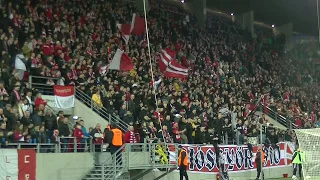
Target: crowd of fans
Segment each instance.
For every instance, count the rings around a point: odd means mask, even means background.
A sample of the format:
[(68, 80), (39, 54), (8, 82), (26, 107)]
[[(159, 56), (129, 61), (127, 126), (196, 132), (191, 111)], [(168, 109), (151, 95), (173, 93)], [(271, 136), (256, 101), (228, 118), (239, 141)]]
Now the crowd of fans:
[[(183, 10), (170, 6), (170, 8), (157, 2), (151, 2), (151, 10), (148, 15), (148, 24), (150, 32), (150, 42), (155, 80), (151, 79), (147, 46), (144, 36), (132, 36), (128, 44), (123, 41), (115, 24), (120, 23), (130, 23), (133, 13), (138, 13), (132, 3), (123, 4), (116, 0), (104, 1), (48, 0), (44, 1), (26, 0), (24, 1), (7, 1), (3, 3), (0, 15), (0, 47), (1, 51), (0, 116), (1, 125), (0, 136), (2, 144), (10, 142), (57, 142), (58, 136), (63, 137), (73, 136), (82, 141), (91, 136), (95, 144), (102, 144), (104, 135), (100, 125), (88, 131), (84, 126), (84, 121), (78, 119), (74, 129), (68, 127), (68, 120), (61, 111), (56, 115), (46, 107), (46, 101), (36, 89), (30, 89), (26, 81), (30, 75), (59, 78), (58, 84), (65, 85), (73, 84), (91, 97), (97, 109), (104, 107), (108, 112), (117, 115), (130, 126), (125, 138), (125, 142), (143, 142), (145, 138), (154, 138), (163, 139), (168, 142), (206, 144), (223, 143), (246, 143), (248, 137), (257, 137), (259, 130), (259, 123), (269, 124), (267, 118), (254, 116), (257, 105), (261, 102), (264, 106), (268, 106), (279, 114), (294, 120), (296, 126), (306, 128), (317, 127), (320, 112), (318, 102), (318, 83), (319, 73), (310, 69), (312, 65), (304, 63), (306, 58), (315, 58), (307, 52), (308, 57), (300, 56), (301, 47), (291, 50), (285, 49), (285, 36), (274, 36), (271, 30), (256, 28), (256, 38), (252, 38), (249, 33), (230, 20), (213, 15), (208, 15), (207, 28), (196, 27), (196, 18)], [(162, 76), (157, 67), (158, 52), (165, 47), (177, 51), (177, 61), (190, 69), (187, 79), (169, 79)], [(129, 72), (110, 70), (101, 75), (100, 68), (108, 64), (118, 48), (124, 50), (133, 61), (135, 67)], [(267, 129), (267, 140), (275, 144), (279, 137), (288, 141), (294, 141), (296, 135), (290, 130), (283, 132), (272, 126)], [(152, 91), (155, 81), (159, 82), (156, 91)], [(54, 84), (54, 80), (47, 80), (43, 83)], [(231, 123), (235, 113), (235, 124)]]

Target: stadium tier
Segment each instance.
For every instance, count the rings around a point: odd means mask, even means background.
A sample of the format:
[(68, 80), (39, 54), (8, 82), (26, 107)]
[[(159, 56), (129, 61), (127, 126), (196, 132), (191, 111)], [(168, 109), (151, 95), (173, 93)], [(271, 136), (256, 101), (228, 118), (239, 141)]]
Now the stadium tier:
[[(227, 15), (207, 10), (205, 1), (178, 1), (138, 0), (134, 1), (106, 0), (38, 0), (0, 1), (1, 8), (0, 17), (0, 149), (0, 179), (21, 180), (81, 180), (150, 179), (178, 179), (177, 167), (181, 167), (181, 151), (185, 150), (188, 161), (186, 171), (190, 179), (231, 179), (242, 180), (255, 179), (257, 169), (262, 169), (261, 177), (276, 178), (292, 176), (291, 160), (299, 146), (306, 155), (307, 159), (301, 161), (304, 178), (317, 180), (319, 169), (314, 158), (318, 148), (317, 136), (320, 123), (318, 58), (320, 53), (317, 43), (313, 38), (294, 37), (281, 33), (281, 28), (260, 26), (254, 23), (254, 12)], [(53, 171), (46, 170), (51, 166)]]

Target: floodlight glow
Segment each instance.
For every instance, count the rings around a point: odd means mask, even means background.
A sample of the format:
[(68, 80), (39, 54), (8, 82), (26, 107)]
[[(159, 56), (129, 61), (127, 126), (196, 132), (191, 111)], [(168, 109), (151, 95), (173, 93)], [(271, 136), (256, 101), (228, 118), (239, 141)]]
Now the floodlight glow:
[(231, 13), (231, 16), (234, 16), (234, 13)]
[(182, 0), (181, 1), (181, 3), (184, 3), (186, 1)]
[(272, 28), (276, 27), (274, 26), (276, 25), (272, 25)]

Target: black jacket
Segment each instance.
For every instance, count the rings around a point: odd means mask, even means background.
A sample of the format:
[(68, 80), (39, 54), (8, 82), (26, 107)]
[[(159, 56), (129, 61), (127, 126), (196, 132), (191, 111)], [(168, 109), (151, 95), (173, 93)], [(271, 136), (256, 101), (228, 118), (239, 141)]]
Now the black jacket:
[(59, 134), (66, 137), (70, 135), (70, 132), (68, 124), (63, 123), (61, 124), (60, 124), (58, 128), (59, 130)]

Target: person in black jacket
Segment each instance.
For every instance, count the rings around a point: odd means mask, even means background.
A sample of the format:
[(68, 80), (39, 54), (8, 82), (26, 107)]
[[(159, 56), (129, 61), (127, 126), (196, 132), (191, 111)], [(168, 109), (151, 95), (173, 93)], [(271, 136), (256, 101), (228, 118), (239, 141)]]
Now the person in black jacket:
[(205, 127), (200, 127), (199, 129), (198, 127), (195, 133), (195, 143), (197, 144), (201, 144), (206, 145), (207, 142), (206, 137), (206, 131)]
[(67, 150), (69, 139), (65, 138), (70, 136), (70, 132), (68, 124), (68, 118), (64, 118), (63, 121), (63, 123), (59, 124), (58, 131), (59, 129), (59, 133), (61, 137), (61, 147), (62, 145), (61, 151), (63, 152), (67, 152)]

